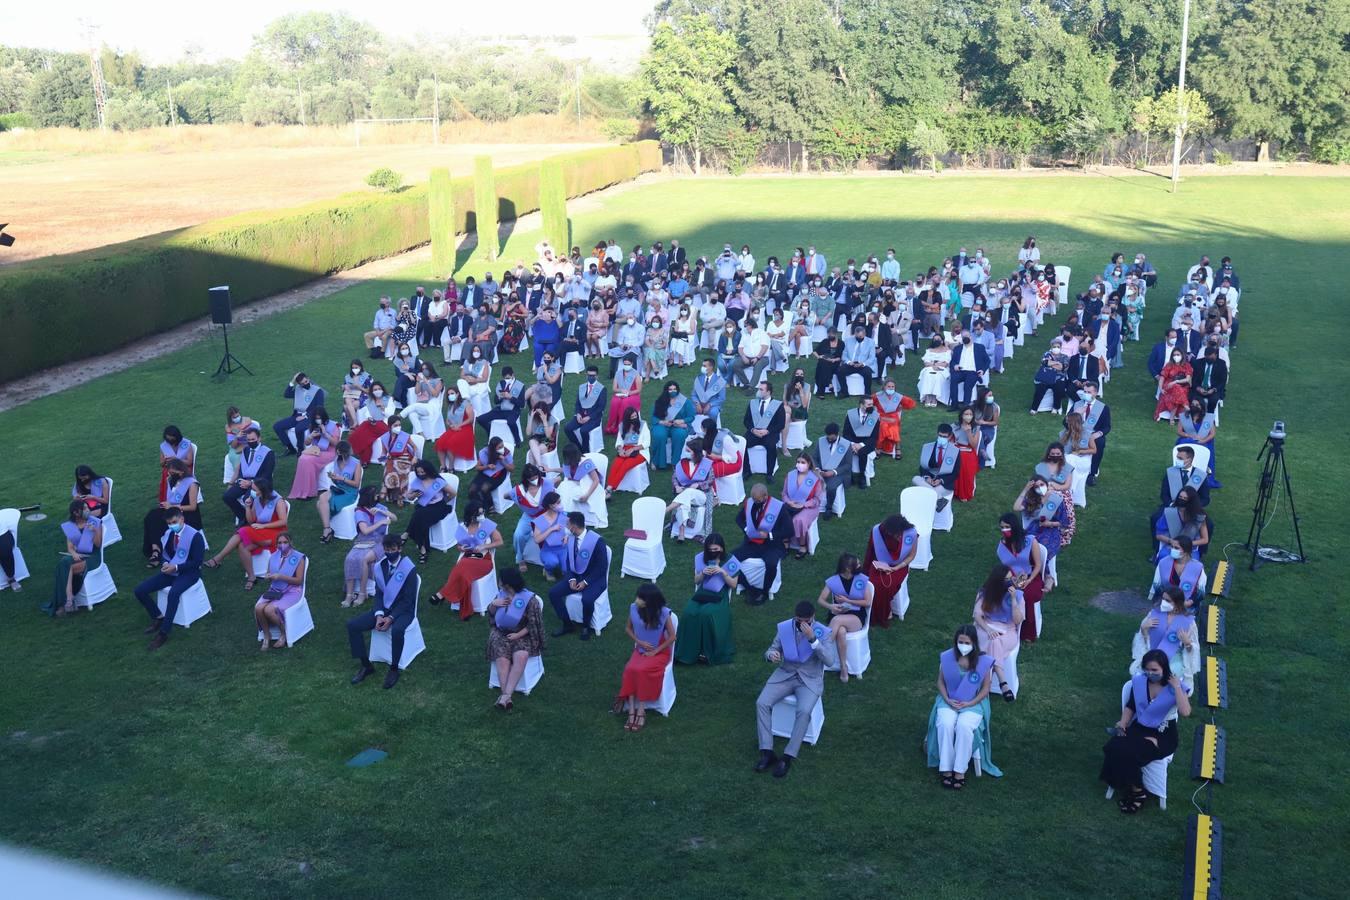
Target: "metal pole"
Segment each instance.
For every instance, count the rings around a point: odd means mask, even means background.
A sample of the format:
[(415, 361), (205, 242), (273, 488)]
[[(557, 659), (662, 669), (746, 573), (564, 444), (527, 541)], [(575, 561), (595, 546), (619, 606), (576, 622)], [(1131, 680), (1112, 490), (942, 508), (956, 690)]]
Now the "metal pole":
[(434, 76), (433, 127), (433, 140), (435, 145), (439, 145), (440, 131), (439, 92), (439, 81), (438, 76)]
[(1171, 192), (1176, 193), (1178, 188), (1180, 173), (1179, 169), (1184, 127), (1186, 123), (1185, 80), (1188, 45), (1188, 39), (1190, 0), (1184, 0), (1184, 4), (1178, 82), (1178, 117), (1175, 130), (1172, 166)]
[(581, 121), (582, 116), (581, 107), (581, 75), (579, 64), (574, 67), (575, 77), (576, 111), (578, 125)]

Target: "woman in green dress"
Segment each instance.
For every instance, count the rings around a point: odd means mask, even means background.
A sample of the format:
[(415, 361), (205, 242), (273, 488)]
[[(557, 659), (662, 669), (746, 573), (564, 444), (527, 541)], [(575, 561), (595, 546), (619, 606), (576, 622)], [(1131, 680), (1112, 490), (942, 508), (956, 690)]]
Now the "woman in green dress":
[(704, 540), (704, 549), (694, 558), (694, 574), (696, 589), (681, 616), (675, 650), (675, 660), (685, 665), (704, 661), (715, 665), (731, 662), (735, 649), (731, 626), (730, 595), (735, 588), (740, 570), (738, 561), (727, 553), (724, 538), (714, 531)]

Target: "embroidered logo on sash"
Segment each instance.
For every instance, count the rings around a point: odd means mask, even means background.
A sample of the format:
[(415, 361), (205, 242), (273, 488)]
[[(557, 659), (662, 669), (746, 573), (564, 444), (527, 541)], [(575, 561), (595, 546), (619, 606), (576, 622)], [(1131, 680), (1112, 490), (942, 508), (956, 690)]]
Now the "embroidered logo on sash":
[(394, 581), (400, 581), (405, 577), (405, 573), (401, 571), (394, 572)]
[(1190, 582), (1183, 582), (1181, 585), (1183, 592), (1189, 594), (1192, 590), (1194, 585)]
[(477, 533), (477, 539), (481, 542), (486, 542), (487, 538), (487, 531), (480, 529)]
[(1167, 634), (1167, 640), (1172, 643), (1179, 643), (1179, 638), (1177, 632), (1172, 631)]
[(979, 673), (975, 671), (971, 671), (967, 676), (968, 680), (972, 683), (977, 683), (982, 679)]
[(825, 627), (819, 623), (813, 623), (813, 630), (816, 640), (822, 639), (826, 633)]
[(584, 550), (584, 549), (579, 552), (579, 558), (583, 560), (588, 559), (591, 554), (590, 550)]
[(519, 609), (524, 608), (526, 601), (524, 597), (517, 597), (513, 604), (515, 608)]
[(906, 535), (904, 539), (904, 544), (908, 545), (913, 543), (915, 539), (913, 535)]

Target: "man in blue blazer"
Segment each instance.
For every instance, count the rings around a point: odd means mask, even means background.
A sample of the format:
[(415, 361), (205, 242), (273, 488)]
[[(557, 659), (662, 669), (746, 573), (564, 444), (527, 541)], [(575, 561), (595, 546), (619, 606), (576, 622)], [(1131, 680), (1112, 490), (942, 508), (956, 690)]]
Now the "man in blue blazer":
[(973, 341), (972, 336), (966, 332), (959, 335), (959, 343), (952, 349), (950, 367), (950, 384), (949, 405), (951, 409), (973, 403), (976, 389), (990, 365), (989, 355), (983, 346)]
[(596, 600), (607, 590), (609, 551), (604, 539), (596, 532), (587, 529), (584, 514), (575, 511), (568, 513), (567, 529), (568, 537), (565, 545), (562, 579), (548, 590), (550, 602), (563, 625), (553, 635), (558, 638), (575, 630), (567, 608), (567, 596), (579, 594), (582, 608), (581, 641), (589, 640), (592, 629), (592, 619)]

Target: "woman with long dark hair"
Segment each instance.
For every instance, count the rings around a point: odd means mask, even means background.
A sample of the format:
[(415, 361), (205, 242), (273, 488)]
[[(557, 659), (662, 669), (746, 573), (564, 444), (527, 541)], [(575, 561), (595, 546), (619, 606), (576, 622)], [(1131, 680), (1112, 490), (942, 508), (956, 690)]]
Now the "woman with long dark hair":
[(839, 678), (845, 684), (849, 679), (847, 660), (847, 635), (861, 630), (865, 627), (875, 596), (874, 586), (862, 572), (861, 564), (856, 554), (842, 553), (837, 560), (836, 573), (827, 579), (816, 602), (830, 613), (828, 624), (832, 639), (836, 644), (840, 663)]
[(634, 649), (624, 668), (620, 691), (613, 708), (616, 713), (626, 708), (628, 714), (625, 731), (639, 732), (645, 725), (645, 703), (659, 700), (663, 688), (665, 668), (670, 660), (673, 646), (676, 640), (676, 626), (662, 591), (655, 584), (645, 583), (638, 587), (636, 600), (631, 604), (625, 631), (634, 643)]
[(909, 573), (909, 567), (917, 552), (919, 540), (917, 529), (901, 514), (893, 514), (872, 527), (864, 556), (863, 569), (874, 589), (870, 628), (888, 628), (893, 612), (894, 599), (901, 589)]
[[(652, 420), (650, 427), (652, 446), (652, 463), (658, 470), (671, 466), (688, 438), (695, 413), (692, 401), (684, 395), (676, 381), (670, 380), (665, 383), (654, 404)], [(666, 445), (669, 440), (669, 451)]]
[(1104, 759), (1099, 778), (1108, 784), (1117, 795), (1117, 804), (1123, 814), (1136, 814), (1149, 797), (1143, 783), (1142, 768), (1152, 762), (1172, 755), (1178, 746), (1177, 716), (1190, 716), (1189, 699), (1177, 676), (1170, 669), (1167, 654), (1160, 650), (1151, 650), (1143, 656), (1141, 672), (1133, 677), (1127, 686), (1120, 718), (1115, 725), (1115, 733), (1103, 747)]
[(714, 665), (730, 663), (735, 653), (735, 643), (731, 625), (730, 594), (735, 589), (740, 573), (739, 561), (727, 552), (725, 540), (720, 533), (712, 532), (703, 540), (703, 549), (695, 555), (693, 566), (695, 590), (685, 607), (675, 649), (676, 661), (686, 665), (703, 661)]
[(1038, 627), (1038, 605), (1044, 593), (1043, 574), (1045, 558), (1044, 551), (1032, 536), (1026, 533), (1020, 514), (1009, 512), (999, 516), (999, 528), (1000, 538), (996, 548), (998, 561), (1009, 568), (1015, 588), (1021, 591), (1025, 608), (1025, 616), (1021, 628), (1021, 639), (1033, 642), (1037, 639)]
[(1019, 630), (1025, 616), (1025, 607), (1022, 593), (1015, 585), (1011, 570), (1001, 562), (994, 565), (982, 586), (977, 593), (973, 613), (981, 653), (988, 654), (993, 660), (993, 671), (1003, 698), (1012, 703), (1016, 697), (1006, 680), (1005, 667), (1009, 656), (1018, 648)]

